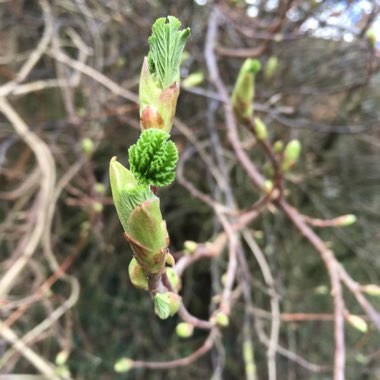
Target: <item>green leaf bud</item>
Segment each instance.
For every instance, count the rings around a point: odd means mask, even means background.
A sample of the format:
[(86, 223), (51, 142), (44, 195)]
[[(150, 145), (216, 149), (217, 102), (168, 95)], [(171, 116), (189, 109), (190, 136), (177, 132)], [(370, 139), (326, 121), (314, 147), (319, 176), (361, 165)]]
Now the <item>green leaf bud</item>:
[(95, 213), (98, 214), (102, 213), (103, 209), (103, 204), (99, 202), (95, 202), (92, 204), (92, 208)]
[(365, 320), (361, 317), (356, 315), (351, 315), (351, 314), (346, 317), (348, 323), (356, 329), (361, 332), (366, 333), (368, 329), (368, 326)]
[(175, 260), (172, 254), (168, 253), (167, 257), (166, 258), (166, 264), (172, 267), (175, 265)]
[(57, 366), (62, 366), (66, 364), (69, 354), (69, 352), (65, 350), (62, 350), (56, 355), (55, 362)]
[(87, 137), (81, 140), (81, 149), (85, 156), (89, 158), (92, 154), (94, 150), (94, 144), (93, 140)]
[(177, 313), (180, 307), (182, 298), (178, 294), (171, 292), (167, 292), (165, 293), (157, 293), (154, 298), (154, 309), (157, 316), (162, 319), (166, 319), (170, 316), (172, 316)]
[(132, 284), (137, 288), (145, 290), (148, 290), (148, 280), (141, 266), (140, 266), (135, 258), (132, 258), (129, 265), (128, 270), (129, 276)]
[(270, 180), (265, 180), (264, 183), (264, 189), (267, 194), (271, 193), (273, 189), (273, 182)]
[(130, 244), (133, 250), (134, 256), (148, 277), (153, 274), (163, 273), (165, 265), (169, 240), (165, 222), (162, 219), (160, 208), (159, 198), (154, 199), (146, 201), (142, 204), (135, 207), (129, 216), (127, 228), (124, 235)]
[(120, 358), (114, 365), (114, 370), (119, 373), (125, 373), (131, 370), (134, 366), (134, 361), (128, 358)]
[(254, 120), (254, 127), (256, 136), (258, 140), (266, 140), (268, 137), (267, 127), (266, 126), (260, 118), (256, 117)]
[(179, 72), (181, 57), (186, 41), (191, 33), (189, 28), (179, 31), (181, 24), (179, 20), (172, 16), (168, 16), (168, 23), (165, 18), (158, 18), (152, 28), (152, 34), (148, 41), (150, 48), (148, 56), (144, 60), (140, 78), (139, 94), (140, 102), (140, 110), (141, 126), (143, 130), (154, 128), (163, 129), (169, 133), (171, 129), (175, 113), (176, 105), (179, 92)]
[(156, 198), (147, 185), (140, 185), (131, 171), (130, 171), (117, 161), (117, 157), (113, 157), (110, 162), (110, 181), (113, 200), (121, 223), (125, 232), (128, 228), (128, 219), (131, 213), (136, 206), (141, 204), (148, 200), (156, 199)]
[(376, 45), (376, 34), (374, 30), (374, 29), (371, 28), (366, 31), (366, 36), (368, 41), (371, 48), (372, 49), (374, 49)]
[(192, 254), (197, 249), (198, 245), (196, 242), (187, 240), (187, 241), (184, 242), (184, 247), (183, 249), (185, 254)]
[(284, 148), (284, 144), (283, 141), (279, 140), (278, 140), (274, 143), (273, 147), (273, 151), (276, 153), (280, 153), (282, 152)]
[(266, 80), (268, 80), (272, 78), (278, 67), (278, 58), (274, 56), (271, 56), (268, 60), (266, 65), (265, 70), (264, 76)]
[(94, 188), (95, 192), (100, 195), (104, 195), (106, 192), (106, 187), (102, 184), (104, 183), (97, 182), (96, 184), (95, 182)]
[(187, 338), (192, 336), (193, 334), (194, 329), (194, 325), (184, 322), (180, 322), (176, 327), (176, 333), (178, 337), (183, 338)]
[(142, 184), (146, 185), (165, 186), (171, 183), (175, 178), (175, 169), (178, 158), (178, 151), (175, 145), (172, 141), (167, 141), (170, 137), (167, 132), (157, 129), (149, 129), (142, 132), (136, 144), (132, 145), (129, 149), (129, 161), (131, 170), (137, 181)]
[(343, 226), (341, 227), (349, 226), (355, 223), (357, 220), (356, 216), (353, 214), (348, 214), (339, 217), (335, 219), (337, 223), (338, 226)]
[(284, 171), (286, 171), (290, 169), (297, 161), (301, 152), (301, 145), (299, 141), (300, 140), (292, 140), (286, 145), (283, 156), (282, 169)]
[(365, 293), (372, 296), (380, 296), (380, 286), (372, 284), (368, 284), (370, 285), (366, 285), (362, 288)]
[(211, 319), (211, 321), (221, 327), (227, 327), (229, 324), (229, 318), (227, 314), (221, 311), (218, 311)]
[(200, 85), (204, 80), (204, 75), (202, 71), (198, 71), (190, 74), (183, 80), (182, 85), (185, 88), (191, 88)]
[(178, 293), (181, 287), (181, 281), (179, 277), (173, 268), (167, 267), (165, 270), (169, 281), (173, 289)]
[(251, 117), (253, 113), (254, 83), (256, 73), (261, 69), (261, 65), (259, 61), (255, 59), (246, 59), (241, 68), (234, 88), (232, 93), (231, 100), (234, 110), (237, 116), (242, 119)]

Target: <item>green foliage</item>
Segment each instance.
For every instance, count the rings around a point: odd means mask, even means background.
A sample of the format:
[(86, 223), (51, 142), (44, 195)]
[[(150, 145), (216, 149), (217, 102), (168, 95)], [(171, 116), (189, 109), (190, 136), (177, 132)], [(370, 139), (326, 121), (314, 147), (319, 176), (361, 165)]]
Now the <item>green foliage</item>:
[(164, 131), (156, 129), (149, 129), (142, 132), (136, 144), (129, 148), (129, 158), (130, 168), (139, 183), (146, 185), (163, 186), (169, 185), (175, 178), (175, 167), (178, 160), (178, 151), (175, 145), (172, 141), (167, 141), (169, 137), (168, 133)]
[(128, 230), (128, 219), (134, 208), (148, 200), (152, 200), (156, 198), (148, 186), (139, 184), (131, 171), (130, 171), (117, 161), (116, 157), (113, 157), (110, 162), (110, 180), (112, 195), (117, 212), (124, 231)]
[(149, 69), (151, 74), (155, 74), (156, 78), (161, 84), (162, 88), (170, 87), (173, 83), (179, 79), (179, 68), (181, 57), (186, 41), (190, 34), (190, 27), (180, 31), (179, 30), (181, 23), (178, 19), (172, 16), (168, 16), (168, 23), (166, 22), (166, 18), (158, 18), (152, 27), (152, 34), (148, 40), (150, 48), (148, 59)]

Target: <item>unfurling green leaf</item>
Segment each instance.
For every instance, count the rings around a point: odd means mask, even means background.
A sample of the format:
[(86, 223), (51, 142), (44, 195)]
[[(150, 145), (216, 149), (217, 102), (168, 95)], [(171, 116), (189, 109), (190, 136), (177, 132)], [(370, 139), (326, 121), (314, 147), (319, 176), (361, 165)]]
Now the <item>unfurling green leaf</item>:
[(156, 293), (154, 300), (154, 309), (156, 314), (162, 319), (166, 319), (170, 316), (176, 314), (180, 307), (181, 303), (181, 298), (178, 294), (171, 292), (164, 293)]
[(152, 34), (148, 40), (150, 49), (148, 57), (149, 70), (156, 80), (159, 81), (163, 89), (170, 87), (174, 82), (179, 81), (179, 68), (181, 57), (186, 41), (191, 33), (189, 28), (180, 31), (181, 23), (178, 19), (172, 16), (168, 16), (168, 22), (166, 22), (166, 18), (158, 18), (152, 27)]
[(178, 152), (176, 146), (172, 141), (167, 141), (170, 135), (164, 131), (157, 129), (148, 129), (141, 134), (139, 139), (136, 144), (130, 147), (129, 152), (129, 161), (131, 170), (138, 182), (144, 185), (165, 186), (174, 181), (175, 177), (175, 167), (178, 160)]

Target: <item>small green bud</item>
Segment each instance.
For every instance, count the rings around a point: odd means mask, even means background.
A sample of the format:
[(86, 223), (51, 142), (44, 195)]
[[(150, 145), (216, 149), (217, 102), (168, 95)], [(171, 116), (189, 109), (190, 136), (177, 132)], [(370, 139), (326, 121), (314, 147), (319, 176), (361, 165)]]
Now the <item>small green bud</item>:
[(55, 362), (57, 366), (62, 366), (66, 364), (69, 355), (68, 351), (64, 350), (62, 351), (61, 351), (56, 355)]
[(128, 270), (129, 276), (132, 284), (137, 288), (145, 290), (148, 290), (148, 280), (141, 266), (140, 266), (135, 258), (132, 258), (129, 265)]
[(365, 293), (372, 296), (380, 296), (380, 286), (372, 284), (368, 284), (370, 285), (367, 285), (362, 288)]
[(219, 311), (212, 317), (211, 321), (221, 327), (227, 327), (229, 324), (229, 318), (227, 314), (223, 312)]
[(279, 140), (274, 143), (273, 148), (274, 153), (280, 153), (282, 152), (284, 148), (284, 144), (283, 141)]
[(188, 75), (182, 82), (182, 86), (185, 88), (191, 88), (200, 85), (204, 80), (204, 75), (202, 71), (198, 71)]
[(349, 323), (356, 329), (361, 332), (366, 333), (368, 329), (368, 326), (365, 320), (359, 316), (349, 314), (346, 318), (348, 322)]
[(62, 378), (64, 379), (71, 378), (71, 374), (69, 368), (65, 365), (61, 365), (63, 366), (57, 366), (55, 370), (56, 374)]
[(264, 183), (264, 189), (267, 194), (271, 193), (273, 189), (273, 182), (270, 180), (265, 180)]
[(376, 34), (373, 28), (366, 30), (366, 36), (370, 45), (371, 49), (374, 49), (376, 45)]
[(187, 240), (187, 241), (184, 242), (184, 247), (183, 249), (185, 254), (192, 254), (197, 249), (198, 245), (196, 242)]
[(96, 184), (95, 182), (94, 188), (95, 192), (100, 195), (104, 195), (106, 193), (106, 189), (104, 185), (102, 184), (104, 183), (97, 182)]
[(192, 336), (193, 334), (194, 329), (194, 325), (190, 324), (191, 323), (181, 322), (183, 323), (179, 323), (176, 327), (176, 333), (178, 337), (183, 338), (187, 338)]
[(236, 114), (239, 118), (250, 118), (253, 113), (253, 104), (255, 84), (254, 85), (255, 76), (260, 69), (261, 65), (259, 61), (255, 59), (246, 59), (241, 68), (234, 88), (232, 93), (231, 100), (234, 110)]
[(272, 163), (268, 161), (266, 161), (263, 166), (263, 172), (265, 176), (265, 177), (269, 178), (273, 178), (274, 174), (274, 171)]
[(282, 169), (284, 171), (286, 171), (290, 169), (297, 161), (301, 152), (301, 145), (299, 141), (300, 140), (292, 140), (286, 145), (283, 156)]
[(337, 224), (337, 225), (345, 227), (346, 226), (348, 226), (354, 224), (357, 220), (356, 216), (352, 214), (346, 214), (348, 215), (344, 215), (338, 218), (336, 218)]
[(172, 267), (175, 265), (175, 260), (172, 254), (168, 253), (167, 257), (166, 258), (166, 264)]
[(164, 271), (167, 253), (167, 248), (169, 241), (166, 225), (162, 218), (160, 207), (159, 199), (156, 198), (135, 207), (128, 219), (127, 229), (124, 235), (131, 246), (135, 257), (147, 276), (154, 274), (158, 274)]
[(102, 213), (103, 209), (103, 204), (99, 202), (95, 202), (92, 204), (92, 208), (95, 213), (98, 214)]
[(82, 151), (86, 157), (90, 157), (92, 154), (94, 150), (94, 144), (93, 140), (87, 137), (85, 138), (83, 138), (81, 142), (81, 147)]
[(157, 316), (162, 319), (166, 319), (170, 316), (176, 314), (180, 307), (182, 298), (178, 294), (171, 292), (167, 292), (165, 293), (157, 293), (154, 298), (154, 310)]
[(114, 368), (115, 372), (121, 373), (125, 373), (131, 370), (134, 366), (134, 361), (128, 358), (121, 358), (114, 364)]
[(173, 268), (167, 267), (165, 270), (169, 281), (173, 289), (178, 293), (181, 287), (181, 282), (179, 277)]
[(274, 56), (271, 56), (268, 60), (266, 65), (265, 72), (264, 76), (266, 80), (268, 80), (272, 78), (278, 67), (278, 58)]
[(260, 118), (256, 117), (254, 120), (254, 125), (256, 136), (258, 139), (259, 140), (266, 140), (268, 137), (267, 127), (266, 126)]

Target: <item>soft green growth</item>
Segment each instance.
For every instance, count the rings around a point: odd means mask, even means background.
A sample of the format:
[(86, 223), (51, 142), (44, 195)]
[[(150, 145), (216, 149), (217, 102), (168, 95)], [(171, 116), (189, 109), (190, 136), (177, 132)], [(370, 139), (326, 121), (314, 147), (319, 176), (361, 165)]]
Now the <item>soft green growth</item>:
[(130, 171), (117, 161), (117, 157), (113, 157), (110, 162), (110, 181), (113, 200), (121, 223), (126, 232), (128, 228), (128, 219), (134, 208), (148, 200), (152, 200), (156, 198), (147, 185), (140, 185), (131, 171)]
[(179, 80), (179, 68), (181, 57), (186, 41), (191, 33), (189, 28), (180, 31), (181, 23), (178, 19), (172, 16), (168, 16), (168, 18), (158, 18), (152, 27), (152, 34), (148, 40), (150, 49), (148, 59), (149, 71), (161, 85), (163, 89), (171, 86), (174, 82)]
[(181, 282), (179, 277), (173, 268), (168, 267), (165, 269), (167, 277), (170, 283), (170, 284), (175, 291), (176, 292), (178, 293), (180, 289), (181, 285)]
[(120, 358), (114, 365), (114, 370), (119, 373), (123, 373), (127, 372), (133, 368), (134, 364), (133, 360), (132, 360), (128, 358)]
[(182, 85), (185, 88), (191, 88), (196, 86), (200, 84), (204, 81), (204, 75), (202, 71), (198, 71), (190, 74), (183, 80)]
[(131, 146), (129, 150), (129, 158), (130, 168), (138, 183), (143, 185), (166, 186), (175, 180), (175, 169), (178, 158), (178, 151), (175, 145), (172, 141), (167, 141), (169, 138), (169, 134), (163, 130), (155, 129), (148, 129), (143, 132), (135, 145)]
[(90, 157), (94, 150), (94, 144), (93, 140), (87, 137), (85, 138), (83, 138), (81, 142), (81, 148), (84, 154), (88, 157)]
[(364, 286), (362, 290), (367, 294), (373, 296), (380, 296), (380, 286), (373, 284), (369, 284), (365, 286)]
[(264, 123), (260, 118), (256, 117), (254, 120), (254, 127), (256, 136), (258, 139), (259, 140), (265, 140), (268, 138), (268, 134), (266, 125)]
[(286, 146), (284, 150), (282, 166), (282, 170), (285, 171), (289, 170), (297, 161), (300, 155), (301, 151), (301, 143), (297, 140), (291, 140)]
[(148, 280), (141, 266), (140, 266), (135, 258), (132, 258), (132, 259), (129, 265), (128, 270), (129, 276), (132, 284), (137, 288), (145, 290), (148, 290)]
[(371, 28), (366, 31), (366, 36), (369, 42), (371, 48), (374, 49), (376, 45), (376, 35), (374, 29)]
[(183, 338), (187, 338), (193, 335), (194, 327), (195, 326), (191, 324), (186, 322), (180, 322), (176, 327), (176, 333), (178, 337)]
[(346, 214), (348, 215), (344, 215), (338, 218), (338, 225), (341, 226), (349, 226), (355, 223), (357, 220), (356, 216), (353, 214)]
[(178, 294), (171, 292), (164, 293), (156, 293), (154, 300), (154, 309), (157, 316), (162, 319), (166, 319), (170, 316), (176, 314), (180, 307), (181, 303), (181, 298)]
[(231, 97), (231, 99), (234, 110), (238, 117), (243, 118), (248, 118), (252, 116), (253, 112), (253, 103), (254, 93), (255, 83), (254, 85), (255, 76), (261, 68), (260, 60), (252, 59), (246, 59), (241, 68)]
[(229, 324), (229, 318), (227, 314), (221, 311), (219, 311), (213, 316), (212, 321), (217, 325), (221, 327), (227, 327)]
[(368, 329), (368, 326), (366, 321), (361, 317), (356, 315), (351, 315), (351, 314), (347, 316), (347, 322), (353, 327), (359, 331), (363, 333), (366, 333)]
[(278, 58), (274, 56), (271, 56), (268, 60), (265, 68), (265, 72), (264, 76), (266, 80), (268, 80), (272, 78), (278, 67)]

